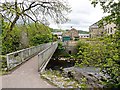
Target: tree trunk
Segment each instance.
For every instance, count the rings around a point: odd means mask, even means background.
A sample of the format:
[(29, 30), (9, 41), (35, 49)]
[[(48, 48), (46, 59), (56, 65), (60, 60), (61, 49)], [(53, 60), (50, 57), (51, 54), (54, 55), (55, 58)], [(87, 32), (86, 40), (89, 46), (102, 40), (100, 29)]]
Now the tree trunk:
[(19, 15), (16, 15), (15, 19), (13, 21), (10, 26), (9, 32), (11, 32), (16, 23), (19, 18)]

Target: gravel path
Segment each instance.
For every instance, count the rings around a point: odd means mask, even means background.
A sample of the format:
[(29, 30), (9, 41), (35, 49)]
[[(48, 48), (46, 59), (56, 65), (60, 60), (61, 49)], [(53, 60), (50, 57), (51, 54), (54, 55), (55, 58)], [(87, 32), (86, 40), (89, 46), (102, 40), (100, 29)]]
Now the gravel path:
[(32, 58), (28, 61), (22, 65), (10, 74), (2, 76), (2, 88), (55, 88), (55, 87), (47, 83), (47, 82), (40, 78), (40, 76), (38, 72), (38, 65), (37, 56), (36, 56)]

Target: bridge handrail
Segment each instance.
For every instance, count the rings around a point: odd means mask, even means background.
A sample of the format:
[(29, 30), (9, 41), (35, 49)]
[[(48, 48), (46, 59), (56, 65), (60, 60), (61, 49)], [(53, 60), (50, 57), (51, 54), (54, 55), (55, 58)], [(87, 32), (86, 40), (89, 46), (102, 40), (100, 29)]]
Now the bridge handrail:
[(47, 48), (38, 54), (38, 71), (41, 72), (42, 72), (51, 58), (55, 51), (58, 45), (58, 42), (54, 42), (51, 46)]
[(16, 51), (17, 52), (13, 52), (6, 55), (7, 57), (7, 66), (8, 70), (10, 70), (17, 66), (26, 61), (33, 56), (43, 50), (51, 45), (51, 43), (46, 43), (44, 44), (40, 44), (42, 45), (35, 46), (28, 48)]

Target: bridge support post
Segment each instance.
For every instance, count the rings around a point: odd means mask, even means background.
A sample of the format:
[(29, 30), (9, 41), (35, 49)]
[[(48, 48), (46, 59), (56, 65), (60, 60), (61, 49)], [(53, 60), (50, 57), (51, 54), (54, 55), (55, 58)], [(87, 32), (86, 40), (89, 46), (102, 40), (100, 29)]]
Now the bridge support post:
[(21, 62), (25, 61), (24, 60), (23, 56), (23, 52), (21, 52)]
[(9, 56), (7, 54), (7, 68), (8, 72), (10, 68), (9, 61)]

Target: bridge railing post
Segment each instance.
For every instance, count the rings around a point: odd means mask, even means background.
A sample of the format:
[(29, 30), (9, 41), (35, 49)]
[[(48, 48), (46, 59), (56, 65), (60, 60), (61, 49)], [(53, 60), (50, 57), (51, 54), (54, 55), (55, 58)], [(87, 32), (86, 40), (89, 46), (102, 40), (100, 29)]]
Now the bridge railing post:
[(10, 66), (9, 65), (9, 56), (7, 54), (7, 70), (9, 71)]
[(23, 53), (23, 51), (20, 52), (21, 62), (25, 61), (24, 60)]

